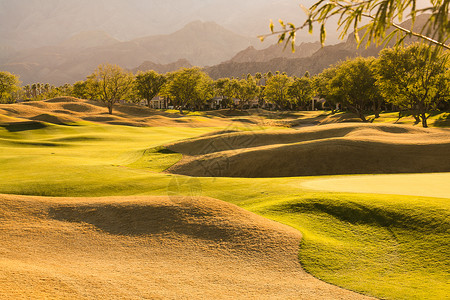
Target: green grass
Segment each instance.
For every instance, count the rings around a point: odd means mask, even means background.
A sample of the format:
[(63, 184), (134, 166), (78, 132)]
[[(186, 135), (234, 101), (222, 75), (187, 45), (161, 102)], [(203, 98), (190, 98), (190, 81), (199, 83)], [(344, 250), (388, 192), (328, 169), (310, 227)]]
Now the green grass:
[[(387, 113), (381, 113), (379, 118), (375, 119), (373, 123), (390, 123), (413, 125), (415, 122), (414, 118), (410, 115), (399, 117), (399, 112), (389, 112)], [(450, 112), (431, 112), (429, 117), (427, 121), (429, 127), (450, 127)], [(371, 115), (366, 118), (369, 119), (374, 119), (374, 115)], [(422, 127), (421, 123), (415, 126)]]
[(300, 262), (309, 273), (328, 282), (373, 296), (392, 299), (444, 299), (450, 292), (449, 281), (450, 257), (450, 205), (448, 199), (405, 196), (319, 192), (312, 192), (301, 188), (301, 183), (312, 178), (273, 178), (257, 179), (235, 178), (193, 178), (160, 173), (180, 159), (180, 155), (166, 150), (161, 145), (177, 140), (201, 135), (222, 128), (170, 128), (164, 127), (142, 128), (82, 123), (77, 126), (53, 126), (18, 131), (0, 127), (0, 193), (52, 196), (168, 195), (209, 196), (233, 203), (250, 211), (291, 226), (302, 232), (303, 236), (299, 253)]

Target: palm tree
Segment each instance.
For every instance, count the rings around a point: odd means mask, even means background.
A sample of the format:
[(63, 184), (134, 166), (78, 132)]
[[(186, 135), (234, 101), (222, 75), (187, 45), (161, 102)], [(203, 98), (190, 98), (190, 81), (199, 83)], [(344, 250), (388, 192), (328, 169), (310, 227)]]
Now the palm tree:
[(46, 83), (43, 88), (45, 96), (44, 94), (44, 96), (45, 98), (49, 96), (48, 95), (50, 88), (50, 84), (48, 83)]
[(260, 86), (261, 82), (262, 76), (260, 72), (257, 72), (255, 75), (255, 77), (257, 81), (257, 85)]
[(32, 97), (35, 98), (37, 97), (37, 87), (36, 83), (33, 83), (31, 87)]
[(31, 89), (30, 85), (25, 85), (23, 89), (24, 89), (25, 94), (26, 98), (30, 98), (31, 96)]

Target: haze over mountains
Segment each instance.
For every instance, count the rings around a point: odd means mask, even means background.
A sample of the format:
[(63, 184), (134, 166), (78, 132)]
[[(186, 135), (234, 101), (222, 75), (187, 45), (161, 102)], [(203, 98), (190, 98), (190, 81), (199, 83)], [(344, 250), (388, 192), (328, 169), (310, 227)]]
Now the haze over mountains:
[[(269, 49), (256, 51), (252, 49), (248, 49), (240, 53), (229, 61), (205, 69), (210, 76), (215, 79), (223, 77), (238, 77), (248, 73), (253, 74), (257, 72), (263, 73), (280, 71), (285, 72), (291, 76), (302, 76), (307, 71), (312, 75), (318, 74), (323, 70), (331, 65), (338, 63), (340, 61), (359, 56), (365, 57), (376, 56), (384, 47), (372, 45), (366, 48), (364, 45), (358, 48), (353, 34), (350, 34), (345, 41), (334, 45), (331, 45), (320, 48), (311, 55), (304, 57), (300, 56), (296, 57), (292, 57), (281, 55), (269, 60), (257, 60), (249, 61), (241, 58), (244, 57), (259, 57)], [(414, 26), (414, 31), (419, 31), (425, 25), (430, 15), (421, 15), (416, 18)], [(305, 47), (299, 52), (303, 53), (308, 51), (316, 45), (315, 43), (299, 45)], [(404, 28), (411, 28), (412, 24), (410, 19), (400, 24)], [(418, 40), (415, 38), (406, 38), (404, 42), (407, 44)], [(395, 39), (393, 39), (387, 46), (393, 46)], [(276, 53), (275, 48), (272, 54)]]
[[(197, 20), (214, 22), (241, 35), (256, 38), (255, 36), (269, 32), (269, 19), (277, 20), (280, 18), (299, 23), (305, 18), (305, 13), (299, 8), (300, 0), (163, 0), (19, 0), (0, 0), (0, 46), (8, 45), (17, 50), (59, 44), (69, 37), (84, 31), (101, 30), (122, 41), (126, 41), (141, 37), (173, 33), (187, 24)], [(308, 39), (314, 41), (313, 37), (304, 32), (302, 39)], [(314, 2), (311, 0), (300, 2), (307, 6)]]
[[(59, 85), (85, 79), (100, 63), (112, 63), (136, 72), (152, 69), (161, 73), (170, 72), (182, 67), (201, 66), (214, 78), (237, 76), (248, 73), (284, 71), (291, 75), (302, 75), (306, 71), (316, 74), (331, 64), (348, 57), (376, 55), (380, 49), (372, 47), (368, 49), (358, 49), (353, 39), (321, 49), (319, 43), (313, 42), (315, 37), (302, 30), (297, 38), (298, 43), (295, 54), (279, 45), (271, 45), (274, 40), (262, 43), (256, 37), (257, 33), (266, 33), (269, 18), (279, 17), (295, 22), (303, 12), (297, 8), (299, 0), (252, 0), (248, 1), (194, 0), (145, 1), (141, 0), (92, 0), (54, 0), (0, 0), (0, 70), (5, 70), (19, 75), (23, 84), (41, 82)], [(209, 21), (195, 20), (185, 23), (195, 17)], [(336, 38), (329, 34), (331, 42)]]
[[(83, 32), (72, 37), (55, 46), (48, 46), (16, 52), (5, 58), (0, 63), (0, 68), (20, 75), (23, 83), (39, 82), (47, 82), (58, 85), (84, 79), (89, 74), (101, 63), (113, 63), (125, 68), (132, 69), (137, 67), (146, 61), (156, 64), (168, 64), (181, 59), (187, 60), (190, 64), (200, 66), (214, 65), (229, 59), (239, 51), (251, 45), (251, 39), (234, 33), (213, 22), (194, 21), (183, 28), (171, 34), (144, 37), (122, 42), (101, 31), (95, 31)], [(255, 39), (255, 44), (259, 41)]]

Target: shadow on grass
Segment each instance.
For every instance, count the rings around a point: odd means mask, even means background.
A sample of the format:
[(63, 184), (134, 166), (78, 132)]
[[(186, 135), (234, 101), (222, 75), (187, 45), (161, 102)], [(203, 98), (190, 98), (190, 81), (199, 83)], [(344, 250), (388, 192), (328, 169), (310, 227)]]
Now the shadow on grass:
[(18, 132), (31, 130), (42, 129), (48, 127), (45, 123), (33, 121), (26, 121), (24, 122), (17, 122), (4, 125), (0, 125), (2, 127), (3, 127), (10, 132)]
[(434, 125), (434, 126), (439, 127), (450, 127), (450, 113), (446, 113), (448, 114), (444, 114), (435, 120)]
[(214, 240), (231, 239), (234, 235), (233, 228), (225, 226), (218, 226), (214, 224), (203, 221), (212, 217), (209, 213), (198, 210), (192, 210), (177, 206), (153, 205), (121, 204), (105, 204), (102, 205), (62, 206), (49, 208), (49, 217), (60, 221), (82, 223), (88, 223), (105, 232), (116, 235), (138, 236), (141, 235), (152, 235), (179, 234), (207, 240)]
[(403, 212), (385, 208), (383, 209), (374, 207), (370, 207), (360, 204), (347, 202), (345, 203), (311, 200), (313, 201), (298, 203), (289, 203), (276, 208), (278, 211), (283, 210), (293, 213), (326, 214), (344, 222), (357, 225), (367, 225), (388, 228), (400, 228), (422, 232), (427, 231), (431, 231), (435, 232), (446, 231), (440, 220), (433, 218), (427, 218), (423, 216), (417, 215), (412, 212)]

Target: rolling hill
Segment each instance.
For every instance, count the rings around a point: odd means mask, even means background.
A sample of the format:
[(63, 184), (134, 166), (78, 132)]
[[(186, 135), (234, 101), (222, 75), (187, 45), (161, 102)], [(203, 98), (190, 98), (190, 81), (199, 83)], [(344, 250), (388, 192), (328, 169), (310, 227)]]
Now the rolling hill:
[[(302, 169), (300, 162), (316, 163), (318, 168), (358, 167), (363, 152), (369, 167), (398, 168), (399, 164), (388, 160), (401, 154), (393, 153), (385, 159), (382, 151), (397, 146), (410, 159), (402, 164), (409, 169), (427, 162), (434, 168), (439, 165), (432, 160), (440, 157), (440, 167), (448, 166), (449, 131), (390, 124), (335, 124), (302, 128), (282, 129), (248, 122), (263, 118), (262, 111), (254, 110), (251, 115), (229, 110), (181, 115), (172, 111), (163, 112), (133, 105), (118, 105), (113, 116), (108, 115), (104, 107), (93, 102), (72, 98), (57, 98), (44, 101), (0, 105), (0, 138), (2, 169), (0, 173), (0, 298), (177, 298), (349, 299), (365, 297), (339, 287), (384, 299), (445, 299), (448, 289), (449, 204), (447, 183), (450, 174), (414, 174), (302, 177), (244, 178), (234, 177), (193, 177), (170, 174), (167, 169), (184, 164), (189, 156), (213, 172), (222, 166), (222, 175), (245, 174), (255, 177)], [(291, 114), (316, 123), (322, 112), (299, 112)], [(351, 149), (335, 147), (342, 141), (351, 141)], [(373, 183), (385, 186), (382, 190), (373, 189)], [(190, 171), (208, 173), (194, 166)], [(305, 163), (303, 169), (314, 170)]]
[(0, 265), (0, 298), (81, 298), (86, 299), (111, 298), (115, 299), (164, 298), (266, 298), (326, 299), (372, 299), (365, 296), (322, 282), (302, 270), (297, 258), (298, 245), (302, 235), (293, 228), (264, 218), (231, 204), (211, 198), (163, 197), (50, 198), (0, 195), (0, 213), (4, 222), (0, 223), (0, 237), (3, 241)]
[(245, 132), (230, 133), (179, 142), (168, 146), (170, 150), (184, 154), (185, 158), (169, 170), (174, 173), (192, 176), (231, 177), (282, 177), (350, 174), (416, 173), (439, 172), (450, 172), (450, 135), (448, 130), (432, 129), (417, 129), (410, 126), (379, 124), (331, 124), (318, 127), (304, 128), (294, 132), (290, 131), (262, 132), (263, 133)]

